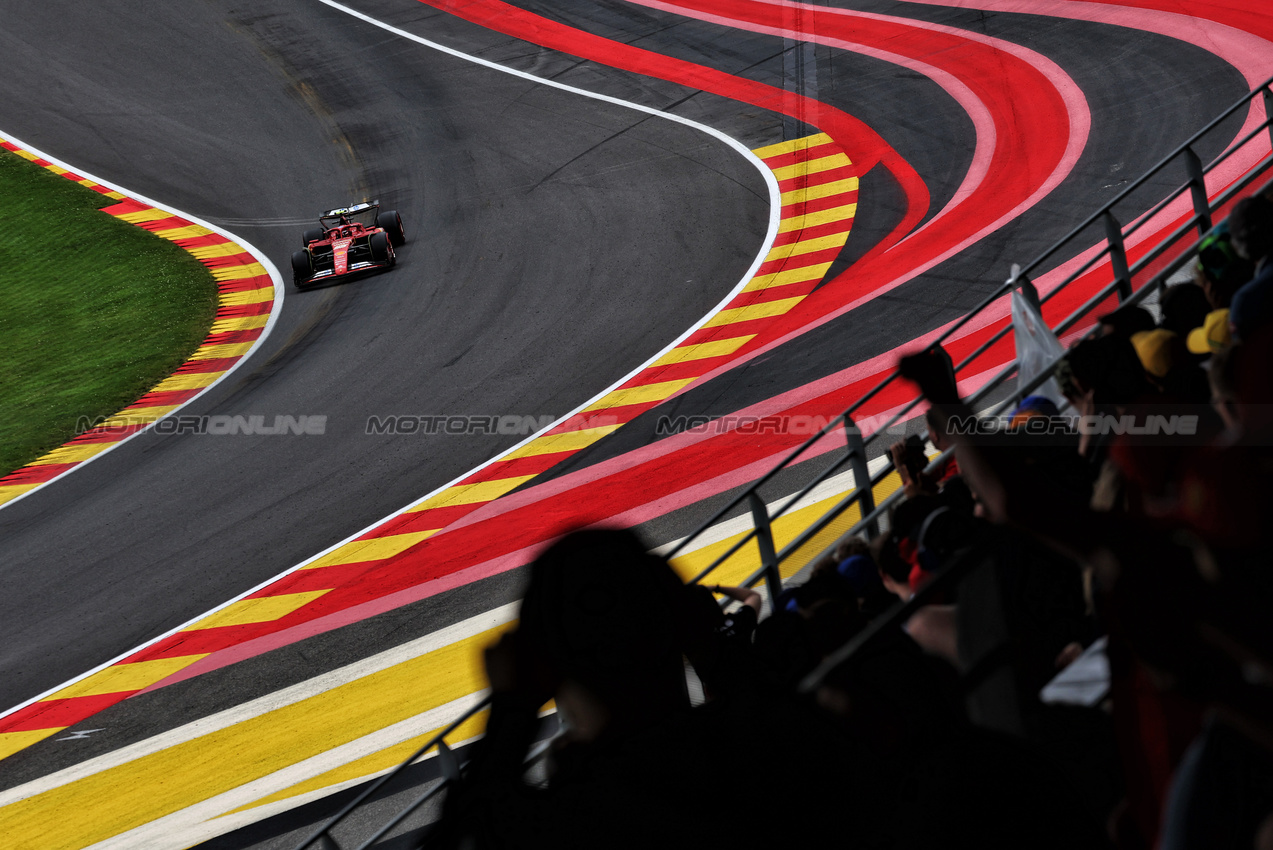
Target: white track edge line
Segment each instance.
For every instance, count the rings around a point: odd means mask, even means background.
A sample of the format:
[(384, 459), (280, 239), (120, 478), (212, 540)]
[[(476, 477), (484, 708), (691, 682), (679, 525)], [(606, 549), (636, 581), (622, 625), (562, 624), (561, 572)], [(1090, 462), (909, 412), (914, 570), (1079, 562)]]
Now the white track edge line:
[[(728, 304), (754, 276), (777, 238), (781, 209), (780, 191), (775, 175), (754, 153), (739, 142), (716, 129), (685, 118), (538, 77), (485, 60), (469, 56), (369, 17), (330, 0), (317, 1), (392, 33), (447, 54), (544, 85), (667, 119), (704, 132), (731, 147), (755, 166), (765, 181), (770, 193), (770, 215), (767, 233), (760, 251), (738, 284), (708, 313), (663, 349), (613, 384), (561, 418), (566, 421), (639, 373), (690, 336)], [(550, 425), (503, 452), (394, 512), (380, 519), (311, 557), (287, 569), (217, 606), (97, 666), (13, 707), (0, 712), (0, 720), (108, 668), (301, 569), (408, 511), (412, 507), (458, 484), (465, 479), (506, 457), (551, 429)], [(252, 245), (251, 250), (277, 281), (279, 271)], [(45, 156), (47, 160), (104, 185), (112, 185)], [(238, 364), (221, 377), (226, 377), (256, 351), (255, 346)], [(219, 228), (190, 217), (194, 221), (232, 238)], [(276, 311), (258, 343), (264, 339), (275, 319)], [(281, 303), (282, 287), (276, 285), (275, 292)], [(150, 203), (144, 196), (132, 195), (135, 199)], [(6, 136), (17, 145), (18, 140)]]

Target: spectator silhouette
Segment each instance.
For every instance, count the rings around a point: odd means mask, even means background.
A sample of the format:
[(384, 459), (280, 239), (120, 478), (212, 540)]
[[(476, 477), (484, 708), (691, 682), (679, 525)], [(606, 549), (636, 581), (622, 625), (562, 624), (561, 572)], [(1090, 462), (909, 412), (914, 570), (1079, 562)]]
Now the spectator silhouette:
[(1273, 265), (1268, 261), (1273, 252), (1273, 203), (1260, 194), (1240, 200), (1235, 206), (1228, 221), (1232, 246), (1238, 256), (1254, 264), (1254, 277), (1236, 291), (1231, 300), (1229, 318), (1235, 337), (1240, 340), (1249, 339), (1259, 330), (1273, 321)]
[[(444, 818), (430, 846), (487, 848), (712, 846), (720, 840), (719, 813), (752, 792), (759, 777), (781, 784), (774, 799), (776, 811), (808, 802), (816, 811), (836, 811), (826, 758), (835, 747), (815, 745), (816, 725), (783, 710), (737, 711), (731, 701), (715, 700), (692, 712), (687, 694), (682, 654), (700, 630), (693, 597), (665, 561), (648, 554), (638, 537), (626, 530), (596, 529), (572, 532), (551, 546), (532, 564), (518, 627), (485, 652), (493, 700), (485, 738), (477, 744), (467, 774), (449, 791)], [(524, 782), (524, 760), (538, 729), (537, 711), (553, 697), (565, 731), (555, 746), (545, 789)], [(793, 823), (754, 825), (731, 839), (731, 846), (773, 847), (785, 836), (810, 840), (821, 827), (817, 816)], [(791, 746), (789, 752), (738, 745), (746, 734), (763, 738), (780, 733)]]

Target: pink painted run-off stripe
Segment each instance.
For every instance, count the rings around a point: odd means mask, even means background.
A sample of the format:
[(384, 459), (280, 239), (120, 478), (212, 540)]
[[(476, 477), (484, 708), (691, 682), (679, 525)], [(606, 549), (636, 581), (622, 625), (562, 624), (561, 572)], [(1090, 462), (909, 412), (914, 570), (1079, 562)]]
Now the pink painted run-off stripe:
[[(1212, 53), (1236, 69), (1252, 90), (1273, 76), (1273, 15), (1252, 12), (1248, 0), (1235, 0), (1196, 4), (1193, 15), (1172, 10), (1180, 7), (1178, 0), (1096, 0), (1090, 3), (1083, 0), (912, 0), (921, 5), (1046, 16), (1112, 25), (1160, 35), (1191, 44)], [(1208, 192), (1213, 197), (1242, 177), (1270, 151), (1267, 137), (1262, 138), (1208, 174)], [(1266, 117), (1263, 99), (1256, 98), (1251, 101), (1243, 127), (1234, 135), (1239, 138), (1252, 132)], [(1174, 217), (1192, 211), (1189, 202), (1183, 198), (1167, 212)]]
[[(1253, 89), (1273, 74), (1273, 21), (1266, 20), (1258, 32), (1246, 32), (1227, 23), (1151, 8), (1134, 8), (1077, 0), (914, 0), (927, 5), (1052, 16), (1114, 25), (1151, 32), (1194, 44), (1215, 54), (1236, 68)], [(1208, 174), (1208, 194), (1214, 198), (1239, 179), (1270, 152), (1267, 137), (1261, 137)], [(860, 297), (808, 324), (748, 351), (732, 362), (706, 373), (700, 380), (707, 381), (747, 361), (763, 355), (818, 326), (842, 316), (870, 300), (871, 296)], [(1159, 220), (1139, 230), (1127, 242), (1132, 250), (1162, 238), (1171, 226), (1158, 223), (1177, 221), (1192, 211), (1189, 201), (1184, 197), (1162, 212)], [(1033, 281), (1046, 294), (1102, 249), (1096, 245), (1079, 256)], [(987, 309), (964, 328), (957, 339), (1008, 316), (1007, 299)], [(1242, 137), (1265, 120), (1264, 103), (1258, 98), (1254, 99), (1243, 126), (1235, 136)], [(949, 323), (914, 342), (930, 341), (949, 327)], [(854, 381), (870, 373), (861, 366), (855, 368)], [(892, 367), (874, 370), (881, 379)]]
[[(1035, 14), (1048, 13), (1060, 16), (1074, 10), (1073, 17), (1142, 29), (1188, 41), (1190, 32), (1203, 31), (1207, 47), (1238, 68), (1253, 85), (1264, 81), (1273, 70), (1273, 46), (1268, 41), (1224, 25), (1172, 13), (1144, 14), (1143, 10), (1112, 9), (1092, 3), (1032, 1), (1026, 5), (1016, 0), (970, 0), (952, 3), (929, 3), (1002, 11), (1030, 11)], [(601, 480), (627, 466), (653, 459), (657, 451), (674, 452), (696, 439), (695, 435), (683, 434), (576, 473), (504, 498), (483, 508), (456, 524), (455, 529), (481, 519), (496, 516), (577, 486)], [(770, 416), (841, 386), (874, 376), (882, 378), (894, 368), (897, 354), (889, 352), (750, 408), (739, 415)], [(1219, 189), (1237, 179), (1265, 154), (1256, 150), (1214, 171), (1209, 182)], [(1051, 291), (1059, 281), (1100, 250), (1095, 247), (1036, 281), (1044, 293)], [(1001, 307), (985, 311), (955, 337), (959, 340), (1009, 315), (1006, 298)], [(1167, 209), (1158, 218), (1167, 225), (1143, 228), (1131, 244), (1142, 244), (1162, 235), (1178, 217), (1180, 210)], [(937, 338), (949, 324), (912, 341), (917, 348)], [(1248, 116), (1245, 131), (1263, 119), (1262, 104), (1258, 115)], [(1003, 363), (996, 363), (981, 373), (986, 376)], [(801, 332), (794, 332), (778, 342), (787, 341)], [(655, 0), (646, 5), (668, 6)], [(860, 301), (839, 312), (856, 307)]]
[[(334, 611), (273, 635), (265, 635), (236, 647), (221, 651), (188, 668), (181, 677), (195, 675), (295, 639), (322, 631), (439, 591), (455, 584), (448, 578), (439, 577), (376, 599), (366, 600), (341, 611)], [(594, 469), (527, 490), (530, 495), (514, 494), (479, 509), (432, 538), (436, 544), (487, 518), (498, 517), (560, 496), (569, 502), (583, 488), (603, 480), (604, 472), (619, 473), (640, 454), (650, 461), (701, 441), (707, 436), (690, 433), (627, 456), (616, 470)], [(764, 472), (789, 448), (777, 446), (774, 450), (708, 480), (692, 480), (677, 493), (649, 493), (655, 497), (640, 505), (627, 505), (612, 515), (611, 521), (637, 522), (741, 484)], [(993, 157), (994, 142), (998, 137), (988, 107), (952, 75), (945, 75), (945, 84), (972, 106), (983, 105), (980, 138), (988, 140), (982, 159), (983, 167), (967, 194), (974, 195)], [(547, 38), (542, 28), (534, 29), (530, 40), (579, 55), (594, 55), (596, 38), (551, 24), (552, 36)], [(517, 551), (486, 558), (478, 565), (461, 565), (455, 574), (473, 580), (523, 563), (536, 544), (515, 546)], [(617, 55), (612, 44), (600, 60), (645, 73), (654, 72), (664, 76), (680, 66), (642, 51), (636, 56)], [(496, 10), (510, 8), (501, 3), (479, 1), (441, 6), (485, 25), (493, 23), (489, 16)], [(769, 94), (763, 101), (755, 97), (756, 84), (739, 79), (709, 79), (721, 92), (745, 100), (775, 105)], [(501, 31), (526, 38), (526, 24), (534, 21), (537, 27), (544, 27), (543, 21), (518, 10), (498, 20)], [(807, 403), (826, 382), (818, 385), (787, 397), (788, 403)], [(810, 122), (810, 106), (826, 107), (796, 98), (796, 115)], [(792, 100), (788, 94), (777, 104), (790, 114)], [(826, 450), (836, 447), (836, 439), (826, 440)], [(694, 79), (695, 84), (704, 87), (704, 79)], [(817, 122), (820, 129), (827, 130), (826, 122)]]
[[(434, 537), (461, 531), (468, 526), (533, 507), (547, 501), (600, 484), (635, 467), (665, 458), (675, 458), (676, 454), (722, 436), (710, 428), (686, 431), (546, 482), (507, 495), (476, 510), (453, 523)], [(731, 470), (611, 515), (606, 521), (634, 524), (648, 521), (731, 489), (748, 484), (762, 476), (793, 451), (795, 444), (789, 444)], [(896, 362), (897, 352), (889, 353), (739, 410), (733, 415), (745, 422), (789, 415), (861, 377), (873, 374), (870, 368)], [(846, 445), (843, 432), (835, 431), (816, 444), (801, 459), (809, 459)], [(979, 389), (995, 372), (987, 369), (960, 379), (959, 388), (965, 394)], [(888, 409), (873, 412), (871, 421), (881, 425), (902, 406), (893, 406)]]
[(1102, 23), (1165, 36), (1194, 45), (1219, 57), (1239, 71), (1252, 89), (1273, 75), (1273, 55), (1270, 51), (1273, 34), (1273, 18), (1269, 14), (1252, 11), (1252, 0), (1213, 0), (1208, 4), (1192, 3), (1189, 15), (1178, 11), (1183, 5), (1176, 0), (908, 0), (921, 5), (1009, 13), (1016, 13)]
[[(145, 693), (200, 675), (313, 636), (367, 619), (461, 586), (521, 567), (537, 556), (547, 542), (536, 543), (402, 590), (220, 650), (141, 691)], [(626, 526), (638, 525), (731, 489), (749, 484), (773, 468), (791, 449), (785, 448), (738, 468), (611, 516), (605, 523)], [(609, 461), (522, 492), (509, 495), (488, 504), (449, 526), (443, 533), (456, 531), (477, 521), (532, 507), (538, 502), (603, 481), (606, 476), (627, 467), (628, 463)], [(818, 444), (806, 457), (813, 458), (845, 446), (844, 433), (838, 432)], [(983, 373), (961, 382), (960, 387), (965, 393), (976, 390), (991, 375)], [(640, 455), (644, 459), (655, 459), (662, 453), (653, 445), (624, 456)], [(748, 410), (761, 411), (766, 405), (758, 405)]]
[[(873, 291), (877, 293), (899, 285), (947, 259), (1027, 210), (1059, 185), (1072, 171), (1082, 153), (1090, 133), (1091, 118), (1086, 99), (1073, 79), (1052, 60), (1021, 45), (960, 29), (898, 17), (774, 0), (750, 0), (794, 12), (788, 20), (796, 26), (769, 27), (743, 15), (746, 3), (729, 2), (728, 13), (708, 13), (704, 0), (676, 3), (663, 0), (627, 0), (629, 2), (727, 26), (784, 37), (793, 37), (869, 56), (912, 70), (933, 80), (963, 108), (973, 122), (977, 140), (969, 170), (959, 188), (941, 211), (899, 243), (899, 249), (944, 218), (959, 212), (985, 180), (990, 168), (999, 134), (992, 111), (967, 83), (942, 65), (943, 56), (921, 57), (890, 49), (894, 41), (881, 45), (864, 43), (848, 36), (853, 32), (853, 19), (882, 21), (977, 42), (996, 51), (1013, 56), (1039, 71), (1051, 82), (1065, 104), (1069, 123), (1067, 147), (1058, 165), (1041, 185), (1015, 208), (890, 284)], [(849, 19), (831, 32), (815, 31), (807, 22), (819, 25), (822, 14)]]
[[(786, 316), (775, 338), (760, 338), (730, 361), (703, 376), (707, 381), (914, 278), (1011, 220), (1050, 193), (1073, 170), (1090, 132), (1091, 114), (1078, 87), (1055, 63), (1026, 48), (965, 31), (910, 20), (766, 0), (724, 3), (719, 0), (693, 0), (677, 3), (660, 0), (632, 0), (637, 3), (760, 32), (804, 38), (894, 62), (932, 77), (971, 115), (978, 138), (974, 163), (957, 194), (940, 214), (883, 255), (865, 257)], [(1056, 102), (1059, 111), (1046, 120), (1019, 121), (1019, 103)], [(1032, 181), (1004, 183), (1003, 173), (1026, 174), (1028, 162), (1038, 173)], [(1064, 133), (1064, 147), (1040, 170), (1039, 159)], [(995, 179), (986, 182), (989, 169), (997, 169)], [(994, 148), (993, 162), (985, 161)]]

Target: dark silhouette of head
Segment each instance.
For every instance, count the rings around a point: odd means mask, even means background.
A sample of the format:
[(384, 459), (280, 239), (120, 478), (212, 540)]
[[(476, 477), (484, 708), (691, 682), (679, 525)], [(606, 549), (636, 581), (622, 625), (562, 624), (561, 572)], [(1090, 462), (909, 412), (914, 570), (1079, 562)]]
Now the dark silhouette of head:
[(665, 560), (649, 554), (635, 534), (625, 529), (591, 529), (571, 532), (547, 548), (530, 567), (530, 582), (522, 604), (520, 632), (566, 679), (586, 689), (613, 714), (625, 712), (629, 706), (657, 715), (663, 710), (687, 706), (679, 618), (683, 584)]

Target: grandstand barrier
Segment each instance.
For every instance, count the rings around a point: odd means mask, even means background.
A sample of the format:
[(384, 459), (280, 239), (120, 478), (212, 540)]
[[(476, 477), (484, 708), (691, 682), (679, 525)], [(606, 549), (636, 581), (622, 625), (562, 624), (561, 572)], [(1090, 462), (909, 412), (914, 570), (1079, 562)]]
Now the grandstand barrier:
[[(1172, 277), (1195, 258), (1199, 242), (1238, 200), (1254, 193), (1253, 185), (1273, 166), (1273, 83), (1272, 77), (1238, 101), (1023, 268), (1014, 267), (1007, 280), (924, 348), (941, 347), (1015, 290), (1021, 290), (1047, 313), (1063, 317), (1050, 325), (1059, 338), (1083, 334), (1092, 327), (1095, 312), (1104, 306), (1141, 304), (1158, 295)], [(758, 480), (747, 486), (665, 554), (671, 561), (718, 523), (743, 509), (751, 513), (753, 528), (689, 580), (698, 584), (755, 541), (755, 569), (743, 583), (749, 588), (764, 584), (771, 603), (781, 591), (784, 580), (831, 551), (842, 538), (862, 534), (874, 536), (902, 493), (898, 488), (877, 503), (874, 494), (895, 470), (886, 450), (882, 467), (871, 475), (866, 462), (898, 425), (912, 418), (922, 399), (918, 396), (890, 413), (885, 423), (864, 436), (853, 415), (900, 377), (896, 369)], [(490, 705), (488, 696), (307, 835), (295, 850), (353, 850), (339, 845), (330, 831), (410, 766), (427, 757), (439, 758), (442, 778), (356, 848), (367, 850), (460, 775), (462, 765), (446, 738), (464, 722)], [(831, 671), (985, 564), (986, 551), (976, 547), (953, 557), (911, 600), (894, 606), (824, 661), (800, 683), (802, 692), (813, 692)], [(850, 492), (779, 550), (772, 525), (823, 483), (847, 467), (854, 479)], [(970, 407), (998, 417), (1048, 379), (1059, 358), (1029, 382), (1015, 382), (1016, 360), (1006, 363), (967, 398)], [(842, 431), (845, 445), (796, 492), (771, 511), (759, 491), (781, 474), (828, 452), (821, 440), (832, 440), (835, 449)], [(954, 367), (957, 380), (980, 373), (979, 361), (1011, 332), (1011, 322), (1005, 322)], [(827, 533), (852, 511), (858, 517), (827, 544)], [(1242, 128), (1230, 142), (1222, 141), (1228, 126), (1247, 109)], [(1220, 151), (1205, 167), (1199, 150), (1217, 146)], [(536, 761), (548, 750), (546, 741), (530, 752), (527, 763)], [(1061, 278), (1048, 281), (1040, 295), (1034, 276)], [(1065, 313), (1066, 298), (1081, 302)], [(1174, 168), (1184, 173), (1182, 182), (1170, 176)]]

